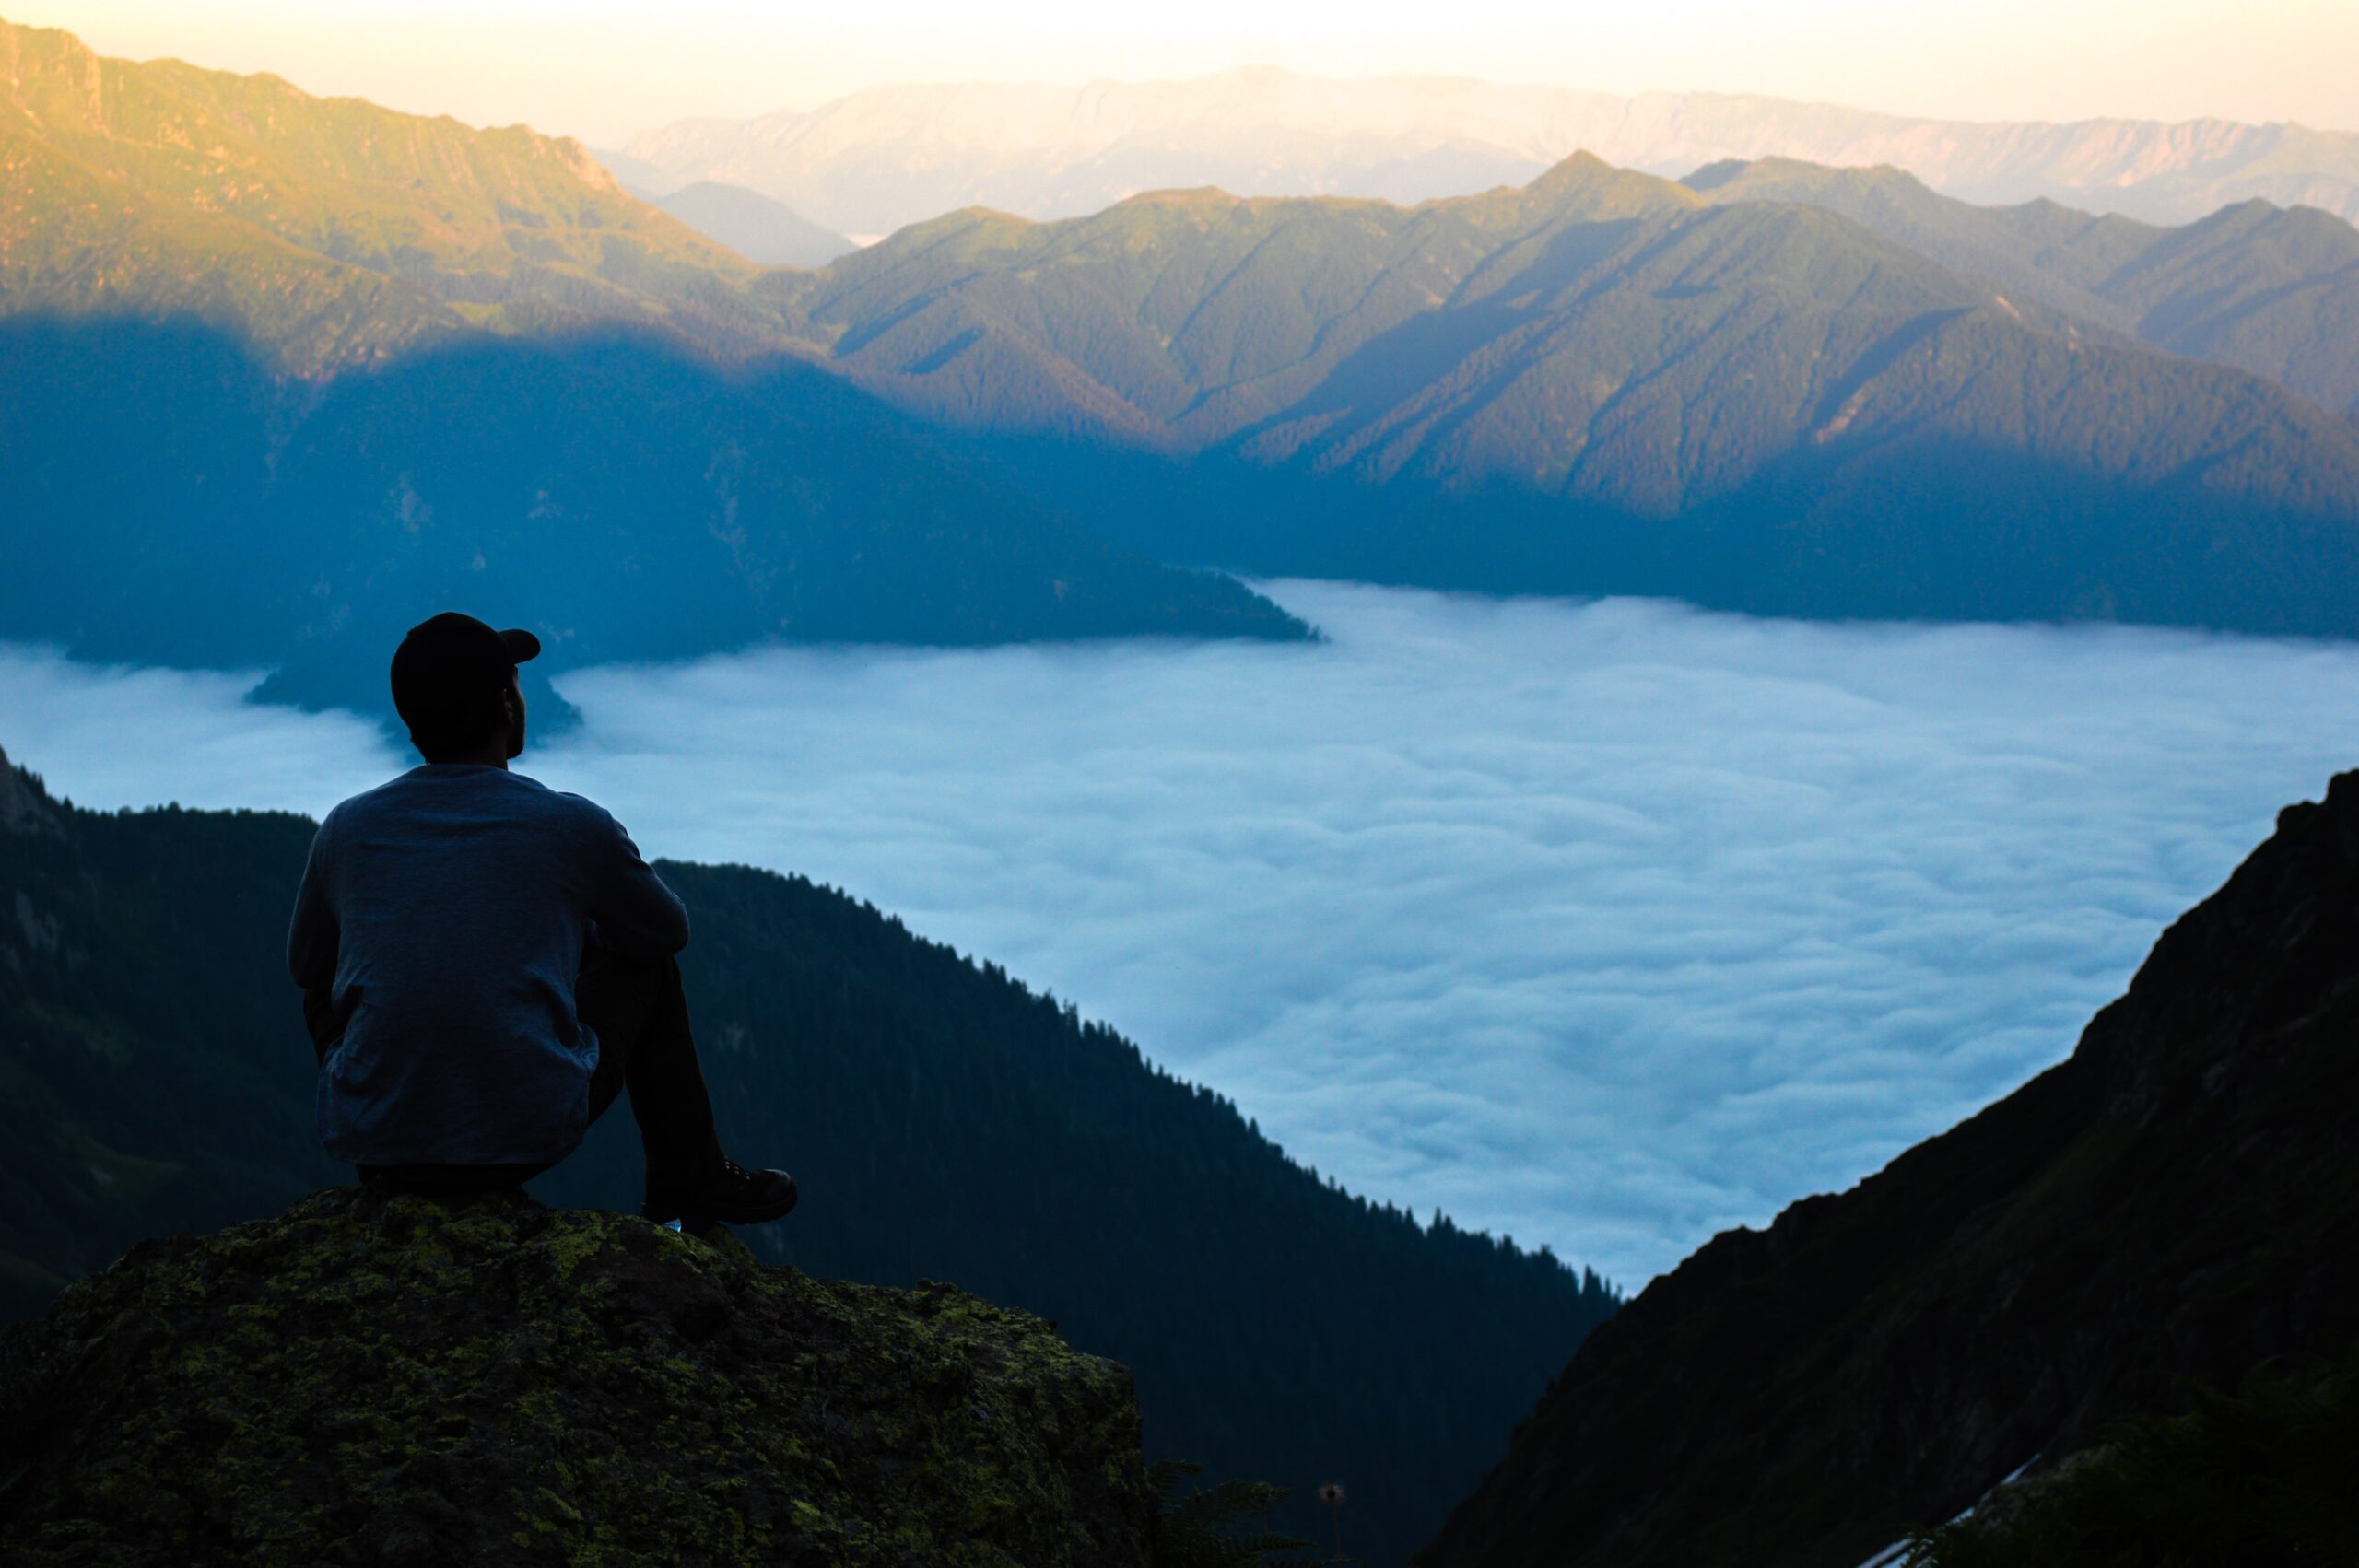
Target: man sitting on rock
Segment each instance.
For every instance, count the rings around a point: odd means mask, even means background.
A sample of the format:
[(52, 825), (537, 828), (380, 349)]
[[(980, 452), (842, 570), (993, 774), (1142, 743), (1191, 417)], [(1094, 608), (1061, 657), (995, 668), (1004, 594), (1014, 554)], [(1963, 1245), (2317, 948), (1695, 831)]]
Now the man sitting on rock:
[(796, 1186), (784, 1171), (745, 1169), (722, 1155), (689, 1024), (675, 955), (688, 941), (687, 911), (604, 808), (508, 770), (525, 744), (525, 708), (516, 667), (541, 651), (536, 637), (447, 612), (411, 629), (392, 660), (393, 699), (426, 764), (331, 810), (312, 842), (292, 922), (288, 958), (321, 1060), (317, 1122), (328, 1154), (358, 1166), (364, 1183), (450, 1191), (514, 1187), (564, 1159), (627, 1085), (645, 1154), (645, 1216), (693, 1226), (775, 1221), (795, 1206)]

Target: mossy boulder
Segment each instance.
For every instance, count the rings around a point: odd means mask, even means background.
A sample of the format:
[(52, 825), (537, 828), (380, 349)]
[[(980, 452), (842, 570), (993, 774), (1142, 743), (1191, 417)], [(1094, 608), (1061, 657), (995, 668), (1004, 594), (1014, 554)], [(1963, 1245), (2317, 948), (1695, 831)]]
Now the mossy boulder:
[(722, 1563), (1083, 1565), (1144, 1563), (1155, 1497), (1142, 1464), (1138, 1412), (1125, 1369), (1070, 1350), (1044, 1322), (938, 1285), (908, 1292), (832, 1281), (760, 1264), (725, 1231), (694, 1237), (610, 1212), (548, 1210), (517, 1193), (453, 1202), (334, 1188), (275, 1217), (211, 1235), (150, 1242), (62, 1294), (45, 1318), (15, 1332), (0, 1362), (0, 1560), (14, 1563)]

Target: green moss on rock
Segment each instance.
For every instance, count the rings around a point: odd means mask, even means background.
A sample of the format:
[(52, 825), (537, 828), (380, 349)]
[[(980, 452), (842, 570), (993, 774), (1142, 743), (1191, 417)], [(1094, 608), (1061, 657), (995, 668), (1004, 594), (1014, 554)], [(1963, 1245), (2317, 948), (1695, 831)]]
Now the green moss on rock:
[(453, 1203), (334, 1188), (269, 1220), (141, 1246), (104, 1273), (72, 1287), (0, 1352), (0, 1559), (15, 1564), (230, 1561), (252, 1563), (742, 1563), (1027, 1565), (1144, 1563), (1154, 1496), (1140, 1458), (1138, 1413), (1125, 1370), (1067, 1348), (1043, 1322), (938, 1285), (903, 1292), (821, 1280), (758, 1263), (726, 1232), (687, 1237), (625, 1215), (546, 1209), (518, 1194)]

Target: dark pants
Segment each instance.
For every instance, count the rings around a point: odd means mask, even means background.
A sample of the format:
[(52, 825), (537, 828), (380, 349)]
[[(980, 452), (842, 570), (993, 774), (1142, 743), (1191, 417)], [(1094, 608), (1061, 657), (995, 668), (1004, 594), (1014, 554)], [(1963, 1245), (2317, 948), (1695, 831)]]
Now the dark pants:
[[(677, 964), (673, 958), (629, 958), (594, 948), (585, 953), (576, 990), (576, 1014), (598, 1037), (600, 1055), (589, 1084), (588, 1117), (594, 1122), (628, 1088), (645, 1157), (646, 1182), (651, 1190), (695, 1186), (717, 1166), (722, 1158), (709, 1094), (701, 1073)], [(552, 1167), (538, 1165), (358, 1166), (362, 1181), (459, 1190), (517, 1186)], [(306, 996), (307, 1018), (322, 1058), (341, 1036), (341, 1023), (329, 1015), (323, 992)]]

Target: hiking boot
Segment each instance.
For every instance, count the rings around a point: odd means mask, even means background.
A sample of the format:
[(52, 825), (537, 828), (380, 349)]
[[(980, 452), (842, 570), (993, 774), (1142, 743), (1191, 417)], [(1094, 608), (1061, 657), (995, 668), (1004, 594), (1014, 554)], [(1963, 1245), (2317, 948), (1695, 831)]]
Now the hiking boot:
[(651, 1187), (640, 1211), (641, 1217), (664, 1224), (677, 1221), (684, 1228), (698, 1229), (716, 1222), (733, 1224), (755, 1224), (780, 1219), (795, 1208), (798, 1193), (793, 1177), (780, 1170), (749, 1170), (723, 1157), (712, 1174), (698, 1185)]

